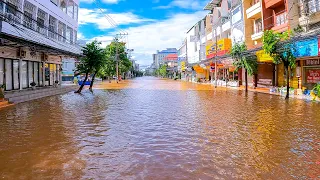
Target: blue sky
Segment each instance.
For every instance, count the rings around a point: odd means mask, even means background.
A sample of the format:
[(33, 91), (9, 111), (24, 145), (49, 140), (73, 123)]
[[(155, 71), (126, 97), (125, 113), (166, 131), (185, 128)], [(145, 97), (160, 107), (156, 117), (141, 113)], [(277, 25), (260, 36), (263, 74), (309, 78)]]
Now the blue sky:
[[(152, 62), (152, 54), (159, 50), (174, 47), (178, 48), (181, 44), (185, 36), (186, 31), (194, 25), (198, 21), (204, 17), (208, 12), (204, 11), (203, 8), (209, 0), (96, 0), (97, 4), (92, 0), (80, 0), (79, 19), (79, 39), (83, 39), (90, 41), (96, 39), (102, 42), (105, 47), (113, 38), (118, 32), (126, 32), (129, 34), (128, 38), (123, 40), (130, 42), (128, 43), (129, 49), (134, 49), (133, 57), (139, 64), (146, 65), (150, 65)], [(109, 15), (117, 24), (116, 28), (107, 20)]]

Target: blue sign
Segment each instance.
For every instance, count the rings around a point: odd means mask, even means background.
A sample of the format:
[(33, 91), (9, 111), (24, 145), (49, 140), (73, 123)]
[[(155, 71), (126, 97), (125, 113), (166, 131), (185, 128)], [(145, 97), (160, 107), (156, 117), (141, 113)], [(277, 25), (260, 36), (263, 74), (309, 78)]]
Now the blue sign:
[(297, 57), (315, 56), (318, 56), (318, 39), (316, 38), (312, 38), (314, 39), (309, 39), (295, 42), (293, 45), (295, 47), (295, 51), (293, 51), (294, 56)]

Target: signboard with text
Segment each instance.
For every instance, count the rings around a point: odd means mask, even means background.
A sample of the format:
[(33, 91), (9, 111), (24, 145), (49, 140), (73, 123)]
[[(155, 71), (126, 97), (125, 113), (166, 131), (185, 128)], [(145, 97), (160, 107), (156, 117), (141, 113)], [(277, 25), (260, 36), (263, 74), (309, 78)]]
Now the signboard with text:
[(320, 82), (320, 69), (307, 69), (306, 72), (306, 82), (312, 84), (316, 84), (316, 83)]

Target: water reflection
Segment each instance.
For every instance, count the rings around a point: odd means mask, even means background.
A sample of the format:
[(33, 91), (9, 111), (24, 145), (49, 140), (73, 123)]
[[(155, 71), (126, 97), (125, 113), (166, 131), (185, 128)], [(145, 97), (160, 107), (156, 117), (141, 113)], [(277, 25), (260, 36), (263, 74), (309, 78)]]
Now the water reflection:
[(85, 91), (82, 95), (68, 94), (25, 103), (0, 111), (0, 178), (9, 179), (91, 179), (236, 179), (316, 179), (319, 175), (320, 120), (319, 105), (298, 100), (285, 101), (279, 97), (267, 95), (222, 89), (215, 90), (212, 86), (193, 84), (149, 78), (143, 78), (121, 84), (100, 84), (93, 93)]

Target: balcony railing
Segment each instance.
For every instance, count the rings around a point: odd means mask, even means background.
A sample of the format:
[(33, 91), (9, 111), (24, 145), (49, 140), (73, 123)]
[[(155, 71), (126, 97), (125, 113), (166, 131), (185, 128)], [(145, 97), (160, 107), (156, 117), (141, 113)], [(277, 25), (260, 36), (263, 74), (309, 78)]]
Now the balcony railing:
[(276, 25), (274, 26), (279, 26), (288, 22), (287, 15), (287, 13), (286, 12), (282, 12), (282, 13), (277, 14), (275, 20), (277, 22), (273, 23)]

